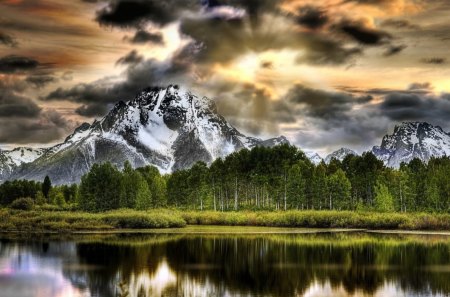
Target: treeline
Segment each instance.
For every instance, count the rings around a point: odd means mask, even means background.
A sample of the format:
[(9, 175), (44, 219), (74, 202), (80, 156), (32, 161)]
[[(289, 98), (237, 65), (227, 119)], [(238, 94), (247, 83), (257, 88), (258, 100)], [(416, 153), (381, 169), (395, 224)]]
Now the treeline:
[(432, 159), (427, 165), (417, 158), (408, 164), (403, 164), (398, 170), (387, 167), (370, 152), (357, 156), (349, 155), (342, 162), (335, 159), (328, 164), (322, 163), (316, 166), (310, 162), (303, 152), (292, 146), (282, 145), (272, 148), (258, 147), (251, 150), (244, 150), (231, 154), (223, 160), (219, 158), (208, 167), (203, 163), (198, 163), (190, 169), (176, 172), (168, 177), (168, 204), (178, 207), (193, 209), (231, 210), (250, 209), (285, 210), (291, 209), (304, 210), (367, 210), (409, 212), (425, 211), (434, 212), (448, 212), (450, 208), (450, 157)]
[(328, 164), (322, 163), (316, 166), (310, 162), (303, 152), (292, 146), (283, 145), (272, 148), (258, 147), (251, 150), (244, 149), (230, 155), (223, 159), (218, 159), (209, 166), (201, 162), (194, 165), (191, 169), (178, 171), (168, 175), (161, 175), (157, 169), (151, 166), (135, 169), (127, 161), (122, 171), (108, 163), (94, 165), (82, 179), (80, 185), (52, 187), (48, 177), (42, 184), (30, 181), (18, 181), (6, 182), (0, 186), (0, 204), (9, 205), (19, 198), (28, 197), (36, 204), (72, 205), (76, 208), (95, 212), (121, 208), (130, 208), (142, 210), (154, 208), (173, 207), (181, 209), (226, 211), (233, 210), (366, 210), (408, 212), (450, 212), (450, 158), (446, 157), (433, 159), (426, 164), (417, 158), (408, 164), (402, 164), (400, 169), (388, 168), (371, 153), (366, 153), (361, 156), (347, 156), (342, 162), (335, 159)]
[(70, 185), (52, 186), (50, 178), (47, 175), (43, 183), (39, 182), (24, 180), (5, 181), (4, 183), (0, 185), (0, 205), (5, 206), (13, 206), (14, 208), (25, 209), (29, 209), (33, 207), (33, 205), (53, 205), (61, 207), (71, 204), (77, 204), (78, 187), (76, 184)]

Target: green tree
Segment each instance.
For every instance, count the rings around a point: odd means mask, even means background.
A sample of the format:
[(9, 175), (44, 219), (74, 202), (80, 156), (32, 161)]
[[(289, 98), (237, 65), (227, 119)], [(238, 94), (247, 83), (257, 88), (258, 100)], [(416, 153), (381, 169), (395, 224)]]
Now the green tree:
[[(167, 186), (168, 178), (162, 176), (157, 168), (153, 166), (147, 166), (142, 168), (137, 169), (139, 173), (143, 176), (147, 183), (151, 194), (151, 204), (153, 208), (163, 207), (167, 206), (168, 196), (167, 190)], [(180, 189), (174, 189), (179, 190)]]
[(384, 212), (391, 212), (395, 210), (394, 205), (394, 200), (387, 186), (381, 182), (379, 180), (376, 184), (375, 189), (375, 208), (377, 211)]
[(324, 163), (321, 163), (315, 168), (312, 181), (313, 183), (313, 209), (319, 209), (328, 208), (328, 199), (327, 195), (328, 191), (327, 188), (326, 169)]
[(337, 171), (331, 175), (327, 177), (328, 199), (329, 197), (328, 205), (328, 209), (334, 209), (343, 210), (351, 208), (351, 185), (350, 181), (346, 176), (344, 171), (338, 168)]
[(106, 163), (102, 164), (94, 164), (89, 172), (83, 176), (80, 185), (79, 196), (79, 205), (83, 210), (96, 212), (116, 209), (120, 207), (121, 196), (123, 192), (122, 187), (122, 173), (110, 163)]
[(55, 204), (60, 207), (62, 207), (66, 205), (66, 203), (64, 195), (60, 190), (56, 195), (55, 198)]
[(49, 176), (45, 176), (44, 181), (42, 185), (42, 191), (45, 197), (45, 198), (49, 199), (49, 193), (52, 187), (52, 184), (50, 179)]
[(154, 205), (152, 199), (152, 194), (150, 190), (147, 182), (141, 174), (139, 174), (139, 175), (136, 182), (137, 191), (136, 192), (136, 209), (141, 210), (147, 210), (153, 207)]
[(42, 192), (43, 191), (38, 191), (36, 195), (36, 199), (35, 200), (37, 205), (43, 205), (48, 202), (47, 201), (47, 200)]
[(135, 208), (136, 204), (136, 199), (138, 190), (138, 184), (140, 177), (141, 179), (140, 173), (134, 170), (131, 165), (129, 161), (124, 162), (124, 168), (122, 172), (122, 185), (121, 189), (122, 191), (120, 201), (120, 207), (125, 208)]
[(304, 177), (303, 171), (306, 166), (303, 161), (299, 161), (299, 163), (294, 165), (290, 168), (288, 172), (287, 189), (288, 202), (289, 208), (304, 209), (306, 201), (305, 185), (306, 181)]

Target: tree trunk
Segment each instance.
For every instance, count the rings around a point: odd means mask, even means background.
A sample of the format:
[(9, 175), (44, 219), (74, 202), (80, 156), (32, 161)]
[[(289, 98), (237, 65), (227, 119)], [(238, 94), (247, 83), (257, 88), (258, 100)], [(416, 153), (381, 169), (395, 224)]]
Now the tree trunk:
[(237, 176), (236, 174), (235, 181), (235, 195), (234, 199), (235, 197), (234, 206), (234, 210), (237, 211), (238, 207), (238, 187), (237, 180)]
[(288, 210), (287, 209), (287, 176), (285, 171), (284, 186), (284, 211)]
[(214, 211), (216, 211), (216, 194), (214, 180), (213, 178), (213, 192), (214, 206)]

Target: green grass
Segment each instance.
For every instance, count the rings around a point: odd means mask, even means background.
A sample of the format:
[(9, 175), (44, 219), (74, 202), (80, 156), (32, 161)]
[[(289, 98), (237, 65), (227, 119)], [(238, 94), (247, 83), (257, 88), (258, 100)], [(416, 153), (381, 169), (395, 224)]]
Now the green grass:
[(246, 211), (240, 212), (196, 212), (181, 212), (182, 218), (190, 225), (218, 225), (241, 226), (260, 226), (283, 227), (320, 228), (341, 228), (386, 229), (390, 230), (394, 229), (407, 230), (450, 230), (450, 215), (446, 214), (394, 213), (359, 212), (343, 211), (306, 211), (250, 212)]
[(167, 210), (157, 210), (144, 212), (126, 209), (102, 213), (90, 213), (66, 211), (21, 211), (5, 209), (0, 211), (0, 230), (5, 231), (31, 231), (35, 232), (44, 231), (88, 231), (103, 230), (126, 229), (168, 228), (183, 227), (187, 224), (178, 213)]
[(72, 211), (50, 211), (41, 209), (30, 211), (26, 211), (7, 209), (0, 209), (0, 231), (20, 231), (29, 232), (52, 231), (62, 232), (81, 231), (109, 231), (129, 229), (181, 228), (187, 225), (242, 226), (294, 228), (320, 228), (388, 230), (450, 230), (450, 214), (395, 213), (388, 213), (337, 211), (244, 211), (238, 212), (186, 211), (163, 209), (147, 211), (138, 211), (126, 209), (102, 213), (88, 213)]

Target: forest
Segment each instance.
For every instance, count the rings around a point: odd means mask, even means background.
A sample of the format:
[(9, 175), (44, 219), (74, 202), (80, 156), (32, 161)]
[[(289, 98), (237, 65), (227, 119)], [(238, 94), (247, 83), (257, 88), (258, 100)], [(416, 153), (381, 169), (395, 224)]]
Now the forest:
[(161, 175), (156, 167), (149, 166), (141, 168), (133, 169), (130, 163), (125, 163), (122, 170), (108, 163), (94, 165), (82, 179), (79, 185), (52, 186), (50, 178), (46, 177), (43, 183), (23, 180), (7, 181), (0, 185), (0, 205), (17, 209), (31, 209), (35, 206), (41, 206), (92, 212), (100, 212), (124, 208), (140, 210), (167, 208), (174, 208), (182, 210), (210, 211), (271, 210), (283, 211), (290, 210), (364, 210), (380, 212), (431, 212), (448, 213), (450, 209), (450, 158), (446, 157), (431, 159), (427, 164), (416, 158), (408, 164), (402, 164), (399, 169), (388, 168), (370, 152), (359, 156), (349, 155), (342, 162), (335, 159), (328, 164), (323, 162), (316, 166), (310, 162), (302, 151), (291, 145), (281, 145), (272, 148), (256, 147), (251, 150), (244, 149), (230, 155), (223, 159), (218, 159), (209, 166), (202, 162), (196, 163), (191, 169), (178, 171), (168, 175)]

